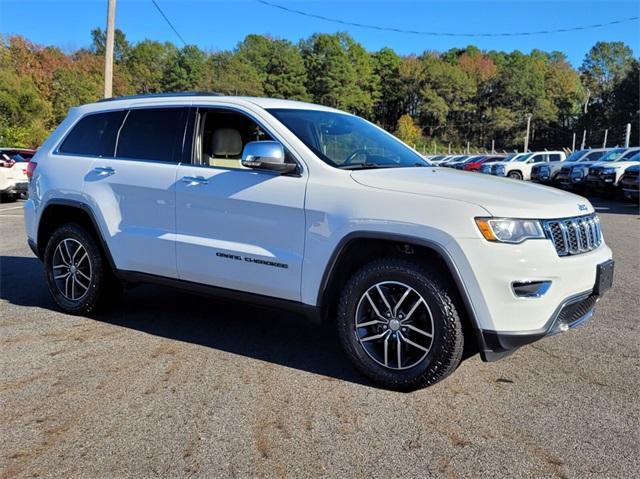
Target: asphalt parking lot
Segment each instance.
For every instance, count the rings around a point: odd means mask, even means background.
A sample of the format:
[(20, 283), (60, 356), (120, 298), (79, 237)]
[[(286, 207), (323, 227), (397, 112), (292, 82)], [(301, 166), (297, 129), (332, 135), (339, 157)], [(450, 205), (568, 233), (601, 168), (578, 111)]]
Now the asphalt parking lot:
[(57, 311), (47, 292), (41, 265), (26, 246), (20, 203), (0, 204), (0, 477), (313, 477), (634, 477), (640, 469), (640, 336), (638, 326), (640, 315), (640, 224), (637, 205), (594, 200), (616, 260), (615, 286), (600, 303), (594, 317), (580, 328), (521, 349), (500, 363), (484, 364), (476, 356), (464, 362), (454, 376), (428, 389), (406, 394), (373, 388), (349, 366), (331, 332), (288, 315), (257, 309), (243, 304), (207, 299), (159, 287), (143, 286), (127, 291), (121, 305), (95, 318), (68, 316)]

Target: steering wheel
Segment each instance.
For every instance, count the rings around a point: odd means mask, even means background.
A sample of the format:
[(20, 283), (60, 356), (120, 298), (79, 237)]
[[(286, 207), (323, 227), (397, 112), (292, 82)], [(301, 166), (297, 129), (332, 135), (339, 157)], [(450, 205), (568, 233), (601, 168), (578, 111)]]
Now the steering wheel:
[[(358, 149), (354, 151), (344, 160), (343, 165), (349, 165), (353, 164), (353, 160), (358, 156), (363, 153), (368, 159), (369, 154), (367, 150), (363, 149)], [(366, 160), (362, 163), (366, 163)]]

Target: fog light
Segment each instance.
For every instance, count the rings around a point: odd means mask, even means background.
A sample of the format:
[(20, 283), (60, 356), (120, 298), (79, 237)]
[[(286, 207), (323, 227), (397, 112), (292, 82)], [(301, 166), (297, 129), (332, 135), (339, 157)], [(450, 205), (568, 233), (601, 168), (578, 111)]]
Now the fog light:
[(551, 281), (525, 281), (523, 282), (512, 282), (512, 288), (514, 293), (517, 297), (528, 298), (535, 298), (542, 297), (549, 289), (551, 285)]

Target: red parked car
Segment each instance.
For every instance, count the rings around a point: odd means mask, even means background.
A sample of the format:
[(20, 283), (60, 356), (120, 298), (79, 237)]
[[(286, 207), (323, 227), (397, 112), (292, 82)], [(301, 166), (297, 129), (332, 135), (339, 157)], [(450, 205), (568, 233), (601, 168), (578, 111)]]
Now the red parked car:
[(469, 163), (467, 163), (462, 167), (466, 171), (478, 171), (483, 163), (487, 162), (496, 161), (502, 161), (504, 158), (504, 156), (499, 155), (487, 156), (481, 157)]

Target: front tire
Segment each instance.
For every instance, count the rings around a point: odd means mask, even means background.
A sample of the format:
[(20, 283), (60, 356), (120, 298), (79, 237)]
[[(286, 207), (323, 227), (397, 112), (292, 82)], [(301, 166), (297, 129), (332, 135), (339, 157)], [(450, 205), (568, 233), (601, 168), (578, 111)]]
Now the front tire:
[(445, 378), (455, 370), (461, 361), (464, 345), (462, 323), (456, 307), (454, 290), (443, 274), (427, 269), (420, 263), (399, 258), (387, 258), (371, 262), (364, 266), (349, 279), (342, 293), (338, 310), (337, 327), (339, 338), (347, 355), (359, 371), (375, 383), (387, 388), (408, 391), (431, 385)]
[(103, 259), (100, 248), (94, 237), (78, 224), (70, 223), (58, 227), (51, 235), (45, 249), (44, 258), (45, 273), (50, 292), (56, 304), (65, 312), (70, 314), (83, 315), (89, 314), (96, 310), (105, 300), (114, 296), (113, 292), (119, 289), (108, 267)]
[(517, 171), (511, 171), (513, 172), (509, 172), (507, 176), (512, 179), (521, 180), (523, 179), (522, 173), (521, 173)]

